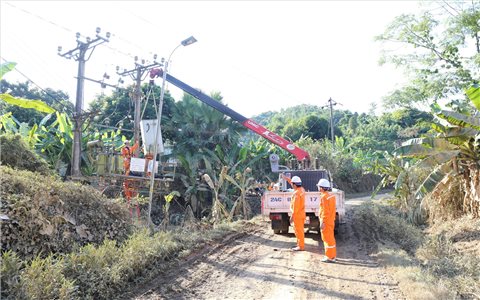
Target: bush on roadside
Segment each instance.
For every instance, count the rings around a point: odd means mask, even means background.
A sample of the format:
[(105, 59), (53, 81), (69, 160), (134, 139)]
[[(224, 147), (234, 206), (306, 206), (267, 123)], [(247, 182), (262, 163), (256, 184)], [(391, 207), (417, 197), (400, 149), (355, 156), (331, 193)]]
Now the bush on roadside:
[(218, 240), (229, 234), (235, 233), (249, 225), (244, 220), (230, 224), (223, 224), (207, 230), (193, 230), (177, 229), (165, 232), (158, 232), (152, 235), (146, 230), (141, 230), (135, 233), (120, 246), (115, 241), (107, 240), (101, 245), (97, 246), (90, 244), (71, 253), (55, 259), (51, 256), (44, 258), (36, 258), (30, 262), (22, 263), (14, 253), (10, 252), (3, 253), (2, 260), (2, 288), (4, 283), (6, 288), (2, 293), (2, 299), (52, 299), (113, 299), (124, 293), (132, 284), (138, 284), (154, 277), (163, 269), (161, 266), (186, 252), (190, 253), (205, 243)]
[[(352, 217), (352, 227), (360, 236), (361, 240), (368, 241), (369, 244), (374, 245), (387, 242), (396, 244), (402, 249), (412, 254), (421, 245), (423, 235), (421, 230), (400, 217), (400, 212), (390, 206), (376, 203), (366, 202), (355, 210)], [(374, 246), (372, 251), (376, 251), (378, 247)]]
[(121, 241), (127, 238), (132, 229), (128, 211), (124, 206), (105, 198), (96, 189), (71, 182), (62, 182), (53, 177), (34, 172), (15, 170), (5, 166), (0, 166), (0, 186), (1, 215), (7, 216), (1, 219), (1, 243), (2, 251), (14, 250), (21, 258), (32, 259), (38, 255), (46, 256), (50, 253), (68, 253), (77, 245), (84, 245), (88, 243), (101, 244), (105, 238)]
[(2, 134), (4, 135), (0, 135), (0, 165), (9, 166), (14, 169), (23, 170), (27, 170), (33, 172), (37, 172), (46, 175), (53, 175), (53, 171), (49, 169), (48, 163), (42, 158), (34, 152), (22, 138), (20, 135)]

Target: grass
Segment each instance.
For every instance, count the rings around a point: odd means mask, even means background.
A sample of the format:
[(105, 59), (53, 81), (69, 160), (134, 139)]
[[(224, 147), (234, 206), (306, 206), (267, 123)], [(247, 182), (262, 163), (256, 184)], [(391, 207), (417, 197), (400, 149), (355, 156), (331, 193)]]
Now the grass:
[(66, 255), (48, 256), (44, 258), (38, 257), (30, 261), (23, 261), (14, 253), (10, 251), (3, 253), (2, 260), (2, 299), (113, 299), (124, 293), (131, 288), (131, 282), (138, 284), (150, 280), (162, 271), (162, 265), (171, 263), (177, 258), (181, 258), (193, 253), (203, 245), (219, 241), (229, 235), (238, 233), (249, 228), (255, 221), (239, 221), (231, 223), (223, 223), (213, 226), (202, 224), (196, 229), (188, 228), (177, 228), (167, 231), (158, 231), (152, 235), (147, 229), (137, 231), (128, 239), (120, 245), (111, 240), (106, 240), (103, 244), (98, 246), (90, 244)]
[(374, 241), (379, 245), (374, 253), (380, 262), (399, 283), (399, 287), (407, 299), (480, 299), (480, 220), (465, 216), (459, 219), (439, 223), (422, 230), (405, 221), (393, 208), (383, 203), (368, 203), (361, 206), (355, 213), (353, 217), (354, 224), (363, 239)]

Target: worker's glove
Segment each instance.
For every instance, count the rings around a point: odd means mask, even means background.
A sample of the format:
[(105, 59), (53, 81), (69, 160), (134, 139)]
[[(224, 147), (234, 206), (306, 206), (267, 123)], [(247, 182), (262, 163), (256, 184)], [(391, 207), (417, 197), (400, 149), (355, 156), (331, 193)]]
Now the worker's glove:
[(324, 230), (325, 226), (325, 223), (322, 222), (320, 226), (320, 229), (323, 230)]

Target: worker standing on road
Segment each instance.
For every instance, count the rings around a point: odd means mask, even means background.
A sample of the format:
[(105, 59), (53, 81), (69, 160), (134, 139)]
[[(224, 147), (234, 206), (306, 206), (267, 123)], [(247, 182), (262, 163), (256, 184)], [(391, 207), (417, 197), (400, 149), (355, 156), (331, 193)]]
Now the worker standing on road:
[(290, 185), (294, 188), (294, 192), (291, 201), (290, 209), (292, 214), (290, 218), (290, 223), (294, 222), (293, 223), (296, 239), (297, 237), (297, 246), (292, 248), (293, 251), (303, 251), (305, 247), (304, 242), (304, 225), (306, 217), (305, 206), (305, 191), (302, 186), (302, 182), (299, 176), (295, 176), (291, 179), (282, 174), (283, 179), (287, 180)]
[(321, 237), (324, 244), (325, 256), (322, 260), (322, 262), (332, 263), (336, 262), (336, 243), (334, 233), (335, 222), (336, 212), (336, 198), (334, 194), (330, 193), (331, 189), (330, 182), (326, 179), (320, 179), (317, 186), (321, 194), (320, 203), (320, 207), (319, 211), (320, 221)]
[(138, 142), (137, 142), (132, 146), (130, 148), (130, 142), (129, 140), (125, 140), (124, 143), (124, 147), (123, 147), (121, 152), (123, 157), (124, 158), (123, 163), (125, 174), (125, 175), (129, 175), (130, 171), (130, 164), (131, 158), (134, 154), (134, 153), (139, 146)]

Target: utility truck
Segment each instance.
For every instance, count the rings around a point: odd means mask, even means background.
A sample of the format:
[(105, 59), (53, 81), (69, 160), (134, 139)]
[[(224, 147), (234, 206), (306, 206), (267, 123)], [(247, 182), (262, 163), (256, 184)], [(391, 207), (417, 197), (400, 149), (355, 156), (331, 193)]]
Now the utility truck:
[[(162, 68), (158, 68), (150, 70), (150, 77), (152, 80), (157, 77), (161, 77), (199, 100), (240, 123), (245, 127), (292, 154), (296, 157), (298, 170), (291, 170), (284, 166), (279, 165), (279, 157), (275, 154), (270, 155), (270, 161), (272, 172), (283, 173), (288, 173), (292, 176), (299, 176), (302, 180), (303, 185), (306, 191), (306, 213), (307, 217), (305, 226), (310, 229), (319, 230), (319, 220), (318, 215), (320, 195), (316, 186), (320, 178), (327, 178), (332, 184), (332, 179), (328, 171), (317, 167), (320, 163), (315, 159), (313, 169), (310, 163), (310, 155), (304, 150), (252, 120), (247, 118), (198, 90), (192, 87), (169, 74), (164, 72)], [(279, 173), (279, 179), (277, 183), (278, 190), (265, 192), (262, 197), (262, 214), (268, 216), (271, 220), (274, 233), (287, 233), (289, 229), (290, 204), (293, 191), (286, 181), (282, 179)], [(344, 192), (337, 189), (333, 189), (336, 199), (336, 207), (337, 211), (335, 228), (337, 229), (339, 224), (344, 223), (345, 209), (344, 203), (345, 199)]]
[[(289, 233), (290, 224), (290, 218), (291, 214), (290, 207), (291, 201), (293, 194), (293, 189), (285, 179), (279, 174), (279, 178), (273, 190), (265, 191), (261, 199), (262, 203), (261, 207), (262, 211), (262, 215), (268, 216), (271, 221), (271, 226), (275, 234), (282, 233)], [(319, 212), (320, 200), (320, 193), (316, 185), (320, 179), (324, 178), (332, 182), (331, 178), (327, 170), (287, 170), (283, 173), (288, 177), (299, 176), (302, 181), (302, 185), (306, 191), (305, 196), (305, 209), (306, 213), (305, 228), (320, 232)], [(336, 198), (336, 208), (335, 231), (336, 233), (340, 224), (344, 223), (345, 213), (345, 193), (342, 191), (333, 187), (332, 192)]]

